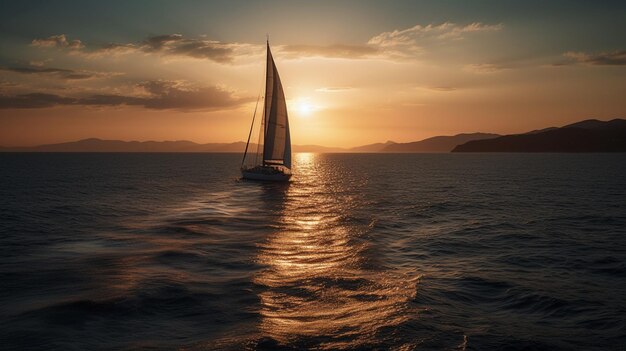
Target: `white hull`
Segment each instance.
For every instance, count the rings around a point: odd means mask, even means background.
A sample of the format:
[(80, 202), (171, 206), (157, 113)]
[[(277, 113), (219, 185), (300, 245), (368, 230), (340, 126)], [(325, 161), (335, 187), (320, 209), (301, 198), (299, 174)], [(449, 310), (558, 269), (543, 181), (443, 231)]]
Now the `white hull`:
[(289, 180), (291, 178), (291, 174), (279, 173), (272, 174), (268, 174), (253, 172), (246, 171), (242, 170), (242, 178), (247, 179), (253, 180), (270, 181), (280, 181), (284, 182)]

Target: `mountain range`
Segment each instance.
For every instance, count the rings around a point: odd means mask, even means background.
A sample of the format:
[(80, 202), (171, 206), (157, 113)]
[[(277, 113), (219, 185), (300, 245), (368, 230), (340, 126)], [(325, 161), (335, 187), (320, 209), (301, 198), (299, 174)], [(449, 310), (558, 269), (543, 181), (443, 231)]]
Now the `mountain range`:
[[(316, 145), (292, 145), (293, 152), (342, 153), (422, 153), (469, 152), (626, 152), (626, 120), (620, 119), (605, 121), (591, 119), (560, 127), (551, 127), (513, 135), (502, 135), (486, 133), (465, 133), (452, 136), (437, 136), (418, 141), (406, 143), (398, 143), (390, 141), (349, 148), (328, 147)], [(185, 140), (171, 141), (137, 141), (103, 140), (96, 137), (77, 141), (28, 147), (0, 147), (0, 152), (227, 152), (240, 153), (244, 151), (246, 143), (241, 141), (230, 143), (211, 143), (201, 144)], [(250, 144), (249, 150), (257, 150), (257, 144)]]
[(553, 127), (529, 132), (524, 134), (507, 135), (485, 140), (472, 140), (455, 147), (451, 152), (626, 152), (626, 119), (615, 119), (608, 121), (602, 121), (590, 119), (557, 128)]
[[(135, 141), (103, 140), (96, 137), (77, 141), (53, 144), (48, 144), (30, 147), (0, 147), (0, 151), (9, 152), (228, 152), (240, 153), (244, 151), (246, 142), (200, 144), (185, 140), (173, 141)], [(450, 152), (455, 146), (467, 141), (500, 136), (496, 134), (473, 133), (475, 134), (461, 134), (454, 136), (440, 136), (409, 143), (397, 143), (392, 141), (371, 144), (350, 148), (328, 147), (316, 145), (292, 145), (292, 151), (297, 152), (338, 153), (367, 153), (390, 152), (395, 153), (400, 152), (404, 153), (431, 152)], [(257, 144), (249, 144), (249, 150), (257, 150)]]

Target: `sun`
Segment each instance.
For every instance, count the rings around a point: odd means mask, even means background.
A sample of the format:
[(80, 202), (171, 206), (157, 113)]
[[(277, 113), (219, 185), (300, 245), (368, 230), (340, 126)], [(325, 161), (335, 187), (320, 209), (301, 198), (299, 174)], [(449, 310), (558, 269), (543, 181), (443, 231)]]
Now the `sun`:
[(309, 98), (298, 98), (294, 103), (294, 107), (296, 112), (299, 117), (308, 117), (312, 115), (313, 113), (317, 108), (310, 100)]
[(310, 103), (306, 102), (300, 102), (298, 106), (298, 110), (300, 113), (301, 114), (306, 115), (310, 115), (313, 109), (312, 105)]

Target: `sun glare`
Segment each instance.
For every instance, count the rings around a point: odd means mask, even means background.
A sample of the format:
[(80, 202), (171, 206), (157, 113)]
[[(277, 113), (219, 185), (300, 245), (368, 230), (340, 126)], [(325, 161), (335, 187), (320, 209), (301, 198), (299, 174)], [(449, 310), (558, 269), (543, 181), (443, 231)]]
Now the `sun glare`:
[(314, 104), (312, 104), (309, 98), (300, 98), (295, 101), (294, 106), (298, 116), (301, 117), (308, 117), (312, 115), (313, 113), (317, 108)]

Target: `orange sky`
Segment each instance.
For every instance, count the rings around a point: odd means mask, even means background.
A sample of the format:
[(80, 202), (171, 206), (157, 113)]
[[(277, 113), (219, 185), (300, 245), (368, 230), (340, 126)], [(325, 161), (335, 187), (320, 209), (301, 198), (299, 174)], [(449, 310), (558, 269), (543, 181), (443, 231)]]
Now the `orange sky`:
[[(398, 7), (409, 6), (420, 16), (394, 14), (394, 7), (358, 6), (349, 17), (324, 16), (325, 9), (291, 6), (292, 16), (282, 17), (270, 12), (251, 13), (245, 5), (224, 9), (234, 21), (242, 17), (270, 22), (269, 28), (244, 27), (232, 32), (229, 27), (203, 28), (201, 21), (188, 21), (184, 14), (157, 9), (144, 15), (142, 27), (123, 16), (117, 19), (129, 26), (123, 32), (91, 30), (85, 24), (72, 23), (74, 16), (58, 19), (48, 28), (32, 28), (34, 12), (16, 12), (15, 20), (7, 21), (0, 64), (0, 146), (23, 146), (76, 140), (91, 137), (128, 140), (191, 140), (199, 143), (245, 141), (263, 78), (265, 31), (272, 33), (270, 42), (287, 96), (293, 143), (346, 147), (389, 140), (408, 142), (432, 136), (474, 132), (513, 133), (561, 125), (588, 118), (609, 119), (625, 116), (626, 64), (623, 36), (601, 31), (624, 22), (607, 7), (590, 19), (597, 33), (588, 29), (575, 42), (567, 34), (576, 34), (589, 9), (561, 13), (560, 21), (548, 18), (516, 16), (513, 9), (498, 12), (462, 11), (449, 4), (449, 17), (435, 11), (437, 5), (397, 1)], [(164, 28), (153, 27), (150, 15), (160, 18)], [(308, 15), (319, 19), (294, 23), (296, 17)], [(93, 10), (77, 8), (75, 15)], [(293, 26), (289, 32), (282, 29), (287, 23)], [(525, 9), (531, 15), (540, 7)], [(346, 11), (345, 4), (336, 12)]]

